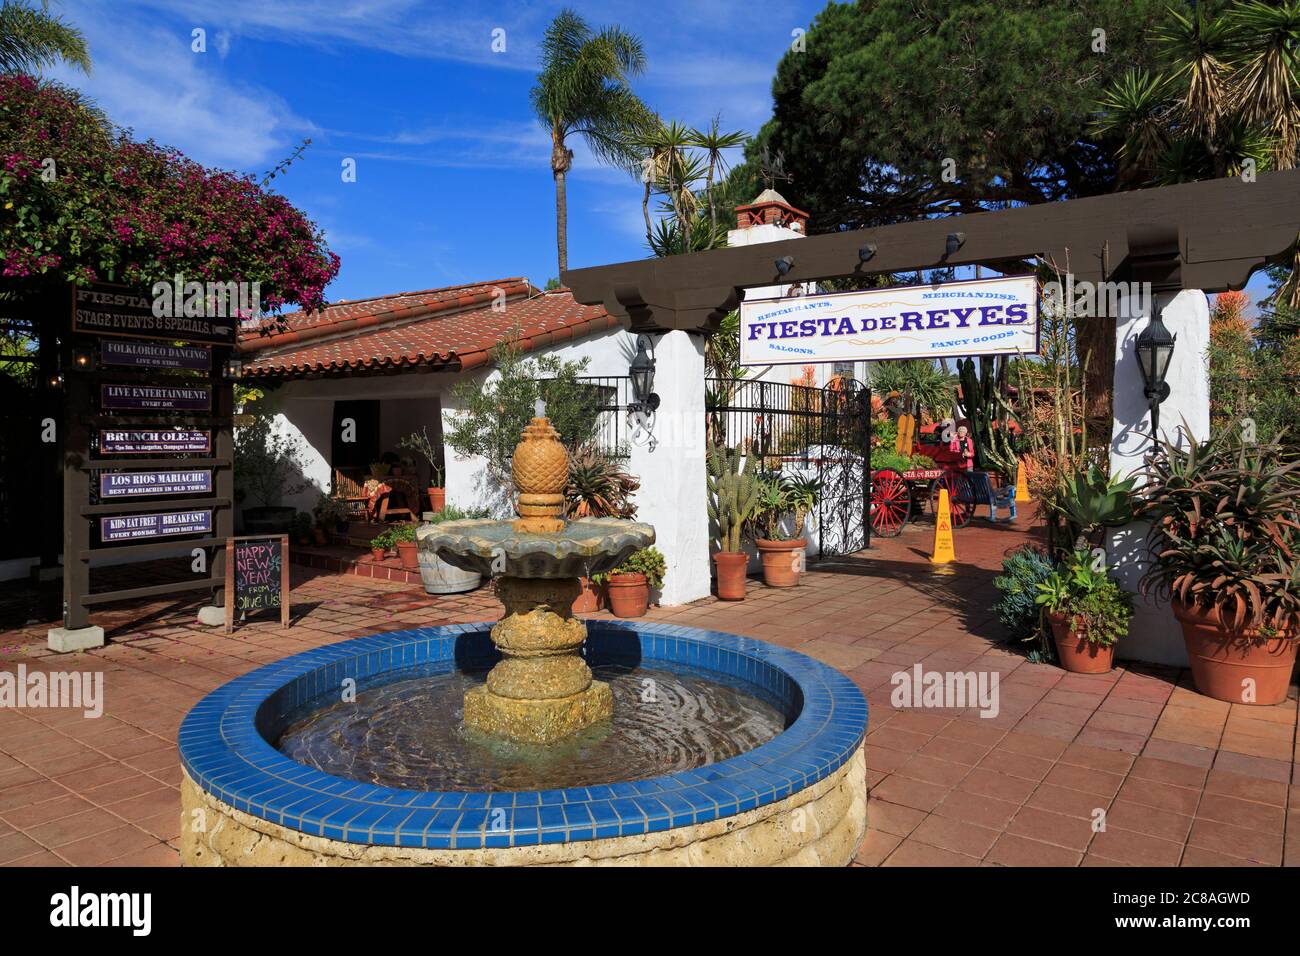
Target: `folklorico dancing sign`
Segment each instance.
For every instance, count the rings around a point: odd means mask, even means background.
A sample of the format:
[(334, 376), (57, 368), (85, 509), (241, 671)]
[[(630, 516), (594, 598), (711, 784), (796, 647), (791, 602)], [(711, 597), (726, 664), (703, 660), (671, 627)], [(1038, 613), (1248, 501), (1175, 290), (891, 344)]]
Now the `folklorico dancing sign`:
[(743, 300), (740, 307), (740, 352), (742, 365), (800, 364), (868, 360), (1035, 354), (1038, 350), (1037, 282), (1033, 276), (1024, 276), (773, 299)]

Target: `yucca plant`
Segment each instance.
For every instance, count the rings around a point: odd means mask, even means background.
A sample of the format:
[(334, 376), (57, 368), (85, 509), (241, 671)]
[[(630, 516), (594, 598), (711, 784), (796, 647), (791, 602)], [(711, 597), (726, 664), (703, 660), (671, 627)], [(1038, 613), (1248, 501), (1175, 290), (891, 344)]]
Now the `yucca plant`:
[(1176, 599), (1186, 606), (1213, 613), (1222, 627), (1236, 634), (1249, 629), (1294, 636), (1300, 612), (1300, 462), (1288, 461), (1278, 437), (1266, 443), (1247, 442), (1235, 428), (1222, 430), (1206, 441), (1183, 448), (1163, 440), (1145, 475), (1144, 500), (1136, 515), (1151, 522), (1148, 542), (1155, 559), (1142, 579), (1142, 591)]
[(596, 517), (633, 518), (637, 509), (631, 499), (639, 487), (639, 479), (623, 470), (619, 463), (590, 445), (583, 445), (569, 455), (568, 476), (565, 493), (567, 513), (573, 518)]

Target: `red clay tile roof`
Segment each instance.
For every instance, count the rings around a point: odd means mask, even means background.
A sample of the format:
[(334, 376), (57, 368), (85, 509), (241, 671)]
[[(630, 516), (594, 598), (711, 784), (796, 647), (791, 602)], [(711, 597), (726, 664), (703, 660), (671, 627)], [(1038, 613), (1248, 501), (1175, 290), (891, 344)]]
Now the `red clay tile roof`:
[[(339, 303), (317, 314), (293, 313), (280, 319), (279, 329), (271, 334), (244, 332), (240, 340), (244, 377), (286, 377), (378, 371), (426, 366), (453, 370), (471, 368), (489, 362), (489, 351), (518, 326), (522, 334), (518, 344), (526, 350), (579, 338), (617, 327), (618, 323), (603, 308), (577, 304), (567, 288), (544, 294), (520, 277)], [(504, 295), (504, 308), (492, 308)]]

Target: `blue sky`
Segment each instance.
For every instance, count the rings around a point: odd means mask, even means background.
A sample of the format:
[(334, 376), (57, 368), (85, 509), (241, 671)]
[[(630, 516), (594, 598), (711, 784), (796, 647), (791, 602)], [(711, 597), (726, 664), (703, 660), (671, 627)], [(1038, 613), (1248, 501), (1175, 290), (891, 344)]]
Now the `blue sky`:
[[(537, 40), (561, 3), (441, 3), (387, 0), (65, 0), (54, 8), (85, 31), (95, 69), (89, 78), (61, 69), (56, 76), (90, 94), (114, 121), (210, 164), (261, 176), (309, 136), (313, 145), (274, 185), (322, 227), (343, 265), (329, 297), (352, 298), (523, 274), (539, 286), (556, 273), (553, 181), (549, 170), (549, 139), (530, 112), (527, 96), (537, 70)], [(662, 115), (701, 125), (720, 112), (724, 128), (755, 132), (770, 115), (770, 81), (795, 28), (805, 28), (824, 3), (580, 0), (570, 4), (594, 26), (617, 24), (643, 38), (649, 64), (637, 90)], [(569, 185), (570, 265), (575, 267), (644, 257), (640, 184), (624, 173), (599, 166), (576, 143), (577, 158)], [(340, 174), (344, 158), (356, 159), (357, 182), (344, 183)], [(193, 29), (205, 29), (207, 53), (191, 52)], [(506, 52), (491, 52), (493, 29), (505, 29)]]
[[(554, 200), (547, 136), (529, 110), (528, 94), (538, 66), (538, 38), (563, 3), (535, 2), (459, 3), (393, 0), (55, 0), (54, 9), (82, 28), (90, 43), (95, 71), (88, 77), (60, 68), (55, 76), (86, 91), (114, 121), (210, 165), (263, 175), (308, 136), (313, 143), (287, 174), (272, 183), (323, 228), (343, 267), (327, 294), (335, 301), (523, 274), (539, 286), (556, 274)], [(571, 0), (570, 4), (595, 27), (616, 23), (643, 38), (649, 67), (635, 88), (660, 115), (701, 126), (720, 113), (724, 128), (754, 133), (770, 115), (770, 79), (795, 30), (806, 28), (826, 2), (774, 2), (770, 0)], [(574, 141), (577, 157), (569, 181), (569, 262), (572, 268), (645, 257), (639, 183), (624, 173), (600, 166)], [(341, 163), (356, 160), (357, 182), (342, 182)], [(205, 30), (206, 53), (191, 51), (194, 29)], [(492, 52), (493, 30), (505, 30), (505, 52)], [(1247, 289), (1257, 301), (1266, 286), (1259, 274)]]

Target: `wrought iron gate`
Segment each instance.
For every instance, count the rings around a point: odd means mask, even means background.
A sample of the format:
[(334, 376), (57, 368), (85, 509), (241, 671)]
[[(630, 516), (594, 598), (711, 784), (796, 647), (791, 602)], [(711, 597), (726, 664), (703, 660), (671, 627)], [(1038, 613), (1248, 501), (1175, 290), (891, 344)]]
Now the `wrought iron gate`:
[(766, 469), (816, 478), (822, 485), (814, 532), (820, 556), (851, 553), (869, 546), (870, 526), (868, 518), (870, 442), (870, 390), (855, 379), (837, 379), (826, 388), (740, 379), (707, 379), (706, 434), (710, 442), (735, 447), (761, 458)]

